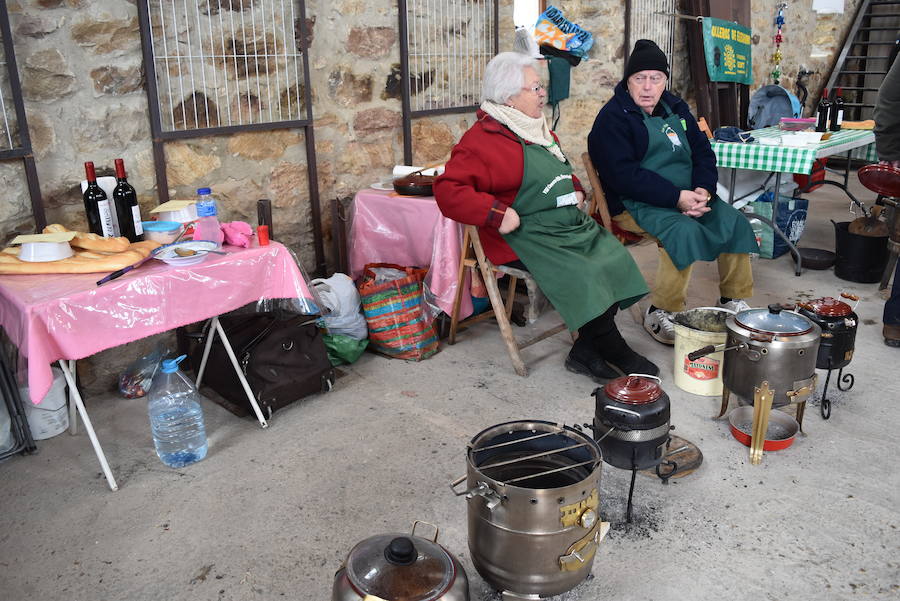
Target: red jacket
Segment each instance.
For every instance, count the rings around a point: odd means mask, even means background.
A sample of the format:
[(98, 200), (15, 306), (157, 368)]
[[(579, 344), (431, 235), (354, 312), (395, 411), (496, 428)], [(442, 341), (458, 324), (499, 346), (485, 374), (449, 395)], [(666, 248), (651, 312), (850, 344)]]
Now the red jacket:
[[(498, 230), (506, 210), (515, 201), (523, 176), (523, 153), (519, 138), (506, 127), (479, 109), (477, 113), (478, 120), (463, 136), (459, 143), (454, 147), (444, 173), (435, 180), (434, 194), (441, 212), (447, 217), (461, 223), (478, 226), (479, 236), (488, 259), (497, 265), (516, 260), (517, 256), (501, 236)], [(573, 183), (576, 190), (584, 190), (577, 178), (573, 174)]]

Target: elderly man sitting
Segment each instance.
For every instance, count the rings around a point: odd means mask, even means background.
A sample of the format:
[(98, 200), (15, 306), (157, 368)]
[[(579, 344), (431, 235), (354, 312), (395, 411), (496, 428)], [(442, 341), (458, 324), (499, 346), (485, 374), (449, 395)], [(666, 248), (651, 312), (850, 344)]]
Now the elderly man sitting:
[(588, 150), (600, 177), (613, 219), (625, 230), (654, 237), (660, 248), (658, 269), (651, 293), (651, 304), (644, 316), (644, 328), (658, 341), (673, 345), (675, 336), (670, 314), (683, 310), (692, 266), (697, 260), (718, 261), (720, 298), (717, 305), (737, 311), (749, 308), (743, 300), (753, 295), (753, 283), (749, 253), (759, 251), (752, 228), (740, 213), (714, 195), (717, 181), (716, 160), (710, 145), (684, 101), (666, 90), (668, 67), (666, 57), (653, 41), (639, 40), (627, 62), (625, 77), (616, 87), (614, 95), (598, 113), (588, 139)]

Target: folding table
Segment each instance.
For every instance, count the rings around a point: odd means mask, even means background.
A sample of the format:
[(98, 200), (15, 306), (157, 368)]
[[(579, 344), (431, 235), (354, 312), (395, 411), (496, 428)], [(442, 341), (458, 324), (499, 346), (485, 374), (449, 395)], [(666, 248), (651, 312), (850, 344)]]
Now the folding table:
[[(776, 234), (786, 242), (795, 260), (795, 274), (800, 276), (802, 268), (801, 257), (796, 247), (777, 226), (777, 192), (780, 188), (782, 174), (811, 174), (816, 160), (846, 152), (846, 168), (841, 172), (843, 181), (827, 180), (813, 182), (809, 185), (825, 183), (836, 186), (843, 190), (854, 203), (861, 205), (848, 189), (851, 160), (856, 159), (871, 162), (877, 161), (874, 145), (874, 133), (870, 130), (846, 129), (831, 133), (828, 139), (816, 144), (796, 147), (779, 144), (770, 146), (759, 142), (763, 139), (771, 139), (790, 133), (773, 126), (748, 132), (756, 139), (752, 143), (710, 142), (717, 158), (717, 167), (732, 168), (730, 191), (735, 190), (736, 169), (761, 171), (774, 173), (776, 197), (773, 203), (771, 220), (756, 214), (748, 213), (748, 217), (754, 217), (768, 224)], [(738, 199), (731, 198), (732, 205)]]
[[(211, 330), (220, 336), (261, 426), (265, 428), (267, 424), (235, 357), (224, 331), (218, 322), (218, 316), (253, 302), (275, 299), (294, 299), (299, 311), (311, 314), (318, 311), (304, 273), (290, 250), (275, 241), (267, 246), (246, 248), (224, 246), (225, 255), (209, 255), (204, 262), (184, 267), (174, 267), (158, 261), (152, 261), (116, 280), (98, 287), (95, 282), (104, 274), (52, 275), (0, 275), (0, 323), (27, 363), (27, 380), (32, 402), (40, 403), (52, 384), (51, 363), (58, 362), (69, 387), (71, 433), (75, 431), (74, 410), (80, 415), (111, 490), (118, 488), (76, 385), (74, 376), (75, 360), (85, 358), (103, 350), (192, 323), (212, 318)], [(210, 335), (204, 355), (204, 362), (214, 335)]]

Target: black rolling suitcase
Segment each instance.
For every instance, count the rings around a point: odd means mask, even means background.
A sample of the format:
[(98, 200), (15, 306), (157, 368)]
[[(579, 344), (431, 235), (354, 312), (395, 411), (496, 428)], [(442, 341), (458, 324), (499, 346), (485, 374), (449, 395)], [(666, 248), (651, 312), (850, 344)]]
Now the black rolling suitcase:
[[(283, 317), (275, 312), (224, 317), (220, 321), (243, 372), (265, 417), (271, 417), (273, 412), (295, 401), (315, 393), (332, 390), (335, 375), (319, 330), (312, 317), (303, 315)], [(243, 417), (254, 413), (219, 336), (215, 335), (201, 384), (211, 386), (226, 402), (219, 403), (236, 415)], [(195, 371), (199, 369), (210, 326), (210, 320), (199, 335), (192, 336), (197, 341), (191, 353), (191, 363)]]

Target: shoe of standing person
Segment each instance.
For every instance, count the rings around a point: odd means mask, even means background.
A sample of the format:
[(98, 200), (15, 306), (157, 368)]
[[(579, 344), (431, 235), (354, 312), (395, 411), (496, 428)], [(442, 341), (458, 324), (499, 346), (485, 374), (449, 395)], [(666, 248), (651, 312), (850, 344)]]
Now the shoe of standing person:
[(652, 306), (644, 313), (643, 323), (644, 329), (655, 339), (663, 344), (674, 345), (675, 337), (674, 326), (672, 320), (672, 314), (662, 309), (654, 308)]
[(884, 342), (887, 346), (900, 348), (900, 325), (895, 325), (883, 324), (883, 332)]

